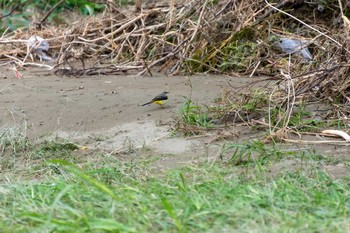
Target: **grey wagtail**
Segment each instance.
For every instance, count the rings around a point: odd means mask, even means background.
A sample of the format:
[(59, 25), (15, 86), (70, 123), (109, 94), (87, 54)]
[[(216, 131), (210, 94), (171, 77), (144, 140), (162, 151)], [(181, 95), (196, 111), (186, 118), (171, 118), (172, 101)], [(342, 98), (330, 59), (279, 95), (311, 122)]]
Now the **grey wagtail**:
[(141, 106), (145, 106), (150, 104), (155, 103), (162, 106), (168, 98), (167, 94), (170, 92), (166, 92), (166, 91), (162, 93), (153, 98), (151, 101), (144, 104)]

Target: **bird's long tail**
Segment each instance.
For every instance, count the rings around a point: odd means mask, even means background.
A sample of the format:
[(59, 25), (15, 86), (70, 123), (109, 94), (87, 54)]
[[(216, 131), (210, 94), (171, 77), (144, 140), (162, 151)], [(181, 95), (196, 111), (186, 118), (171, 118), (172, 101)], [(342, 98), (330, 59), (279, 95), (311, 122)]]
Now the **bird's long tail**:
[(151, 102), (148, 102), (142, 105), (143, 106), (145, 106), (153, 103), (153, 101), (149, 101)]

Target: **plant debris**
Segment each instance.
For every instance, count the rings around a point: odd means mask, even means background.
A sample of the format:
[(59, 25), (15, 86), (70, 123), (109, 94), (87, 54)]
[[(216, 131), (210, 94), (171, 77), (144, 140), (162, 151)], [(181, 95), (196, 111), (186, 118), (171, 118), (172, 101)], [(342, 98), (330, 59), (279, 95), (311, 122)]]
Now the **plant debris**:
[[(266, 0), (226, 1), (193, 0), (180, 4), (161, 5), (140, 9), (136, 12), (121, 8), (111, 1), (107, 1), (107, 6), (102, 16), (86, 18), (67, 27), (43, 26), (41, 30), (31, 27), (4, 34), (0, 39), (0, 61), (11, 62), (20, 67), (33, 65), (50, 69), (58, 75), (81, 77), (90, 75), (123, 74), (129, 71), (139, 75), (152, 75), (153, 71), (164, 72), (170, 75), (208, 72), (232, 75), (241, 74), (270, 76), (269, 95), (255, 108), (242, 108), (247, 101), (242, 97), (240, 106), (232, 106), (232, 99), (237, 98), (236, 93), (222, 102), (222, 116), (229, 122), (239, 118), (243, 121), (257, 120), (261, 122), (261, 115), (267, 113), (266, 122), (269, 126), (271, 134), (282, 128), (288, 128), (294, 111), (294, 107), (306, 102), (322, 101), (331, 106), (332, 110), (325, 118), (350, 123), (350, 45), (349, 20), (345, 14), (350, 7), (350, 3), (316, 1), (281, 1), (274, 3)], [(51, 56), (55, 58), (49, 63), (27, 62), (28, 53), (26, 42), (34, 35), (46, 39), (50, 44)], [(275, 47), (274, 38), (304, 42), (294, 52), (313, 59), (307, 62), (303, 57), (290, 56), (290, 52)], [(78, 61), (93, 60), (93, 64), (88, 66), (82, 65)], [(305, 56), (305, 41), (307, 41), (307, 52)]]

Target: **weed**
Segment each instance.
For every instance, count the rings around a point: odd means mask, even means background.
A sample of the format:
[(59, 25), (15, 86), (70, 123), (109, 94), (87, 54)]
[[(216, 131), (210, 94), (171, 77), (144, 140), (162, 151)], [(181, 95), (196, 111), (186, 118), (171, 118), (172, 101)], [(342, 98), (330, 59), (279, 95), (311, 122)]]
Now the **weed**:
[(33, 159), (51, 158), (70, 157), (70, 152), (79, 149), (77, 145), (73, 143), (69, 142), (45, 141), (37, 146), (31, 151), (30, 156)]
[(26, 150), (30, 145), (29, 141), (26, 134), (26, 124), (22, 125), (16, 126), (4, 126), (0, 127), (0, 149), (1, 153), (0, 155), (3, 155), (6, 151), (8, 148), (15, 155), (22, 151)]
[(336, 123), (333, 124), (336, 125), (338, 129), (345, 129), (350, 128), (350, 124), (347, 123), (346, 119), (342, 120), (338, 119), (337, 118)]
[[(312, 117), (312, 113), (311, 112), (306, 110), (306, 107), (304, 103), (301, 103), (298, 107), (298, 108), (293, 111), (291, 115), (290, 119), (288, 123), (288, 126), (299, 131), (304, 132), (316, 132), (320, 130), (320, 128), (322, 128), (326, 126), (326, 122), (321, 120), (314, 119), (310, 118)], [(283, 127), (283, 124), (278, 126)], [(281, 109), (279, 114), (281, 114)], [(277, 114), (272, 114), (275, 115)]]
[(249, 111), (250, 113), (253, 112), (258, 111), (262, 109), (267, 106), (269, 99), (268, 92), (260, 89), (255, 89), (257, 90), (252, 91), (252, 93), (248, 95), (244, 94), (242, 95), (241, 100), (242, 100), (241, 105), (241, 109), (244, 111)]
[(128, 154), (133, 154), (136, 150), (135, 144), (133, 142), (131, 138), (127, 137), (126, 137), (124, 141), (123, 145), (125, 149), (125, 152)]
[(248, 143), (240, 144), (229, 143), (225, 148), (226, 151), (234, 150), (233, 154), (230, 157), (228, 161), (231, 164), (237, 165), (242, 164), (249, 164), (253, 162), (257, 164), (264, 165), (268, 161), (272, 159), (278, 160), (288, 153), (287, 152), (283, 152), (279, 149), (274, 146), (276, 145), (267, 145), (262, 142), (257, 140), (253, 140), (253, 141)]
[(206, 113), (202, 112), (202, 108), (199, 106), (195, 104), (190, 100), (186, 100), (180, 107), (180, 111), (181, 117), (183, 122), (189, 125), (193, 125), (202, 127), (206, 128), (210, 127), (210, 119)]
[(191, 79), (188, 79), (186, 84), (190, 87), (190, 94), (188, 99), (187, 99), (180, 105), (179, 110), (182, 122), (188, 125), (198, 126), (201, 127), (205, 128), (209, 127), (209, 120), (210, 122), (208, 115), (203, 112), (202, 113), (202, 108), (198, 105), (197, 105), (191, 100), (192, 96), (193, 86)]

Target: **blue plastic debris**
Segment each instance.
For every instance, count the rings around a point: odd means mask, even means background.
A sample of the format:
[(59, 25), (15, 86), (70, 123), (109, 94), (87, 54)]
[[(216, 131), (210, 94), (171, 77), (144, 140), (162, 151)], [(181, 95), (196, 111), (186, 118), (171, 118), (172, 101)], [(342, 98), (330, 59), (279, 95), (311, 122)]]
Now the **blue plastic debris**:
[(45, 54), (49, 49), (49, 45), (48, 41), (38, 36), (32, 36), (28, 39), (27, 44), (27, 46), (30, 53), (36, 53), (39, 57), (41, 61), (50, 61), (53, 59)]
[(301, 56), (305, 59), (309, 61), (310, 61), (313, 59), (311, 54), (309, 50), (306, 45), (308, 44), (308, 42), (304, 40), (291, 39), (287, 38), (281, 38), (278, 43), (282, 50), (284, 52), (288, 54), (296, 54)]

